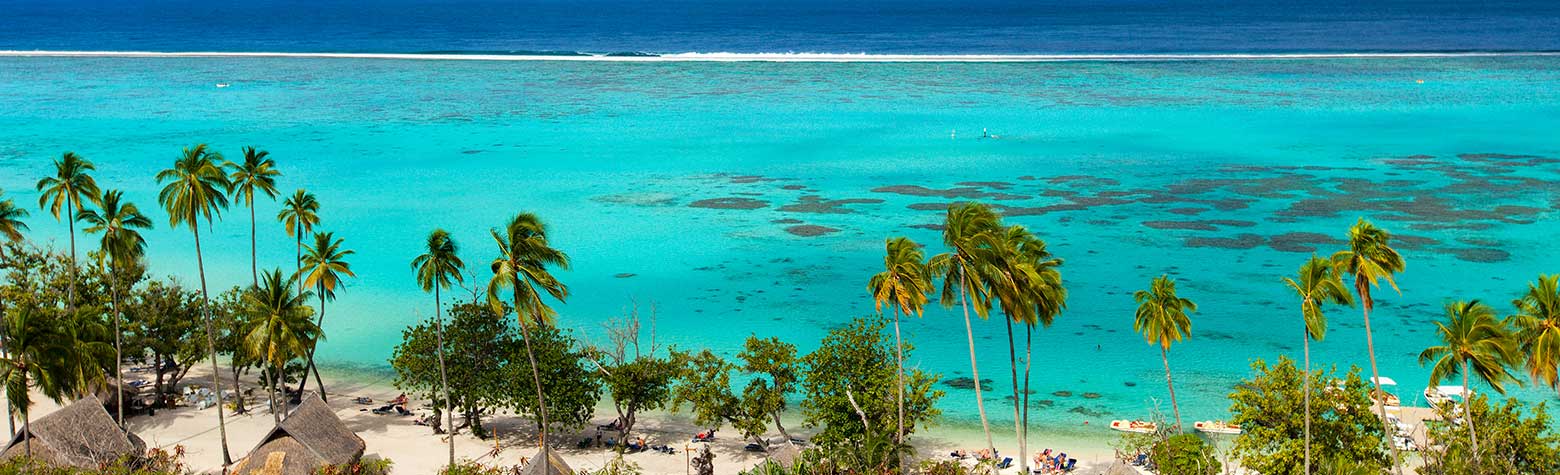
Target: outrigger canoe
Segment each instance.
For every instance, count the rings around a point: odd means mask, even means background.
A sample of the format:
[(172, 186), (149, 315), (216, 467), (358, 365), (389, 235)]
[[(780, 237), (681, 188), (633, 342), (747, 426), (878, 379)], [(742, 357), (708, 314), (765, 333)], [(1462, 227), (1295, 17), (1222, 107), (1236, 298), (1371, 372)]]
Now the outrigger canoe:
[(1115, 420), (1109, 425), (1112, 429), (1125, 432), (1142, 433), (1154, 433), (1157, 428), (1156, 423), (1141, 421)]
[(1238, 425), (1227, 423), (1223, 421), (1199, 421), (1194, 423), (1194, 428), (1205, 433), (1218, 434), (1239, 434), (1243, 431)]

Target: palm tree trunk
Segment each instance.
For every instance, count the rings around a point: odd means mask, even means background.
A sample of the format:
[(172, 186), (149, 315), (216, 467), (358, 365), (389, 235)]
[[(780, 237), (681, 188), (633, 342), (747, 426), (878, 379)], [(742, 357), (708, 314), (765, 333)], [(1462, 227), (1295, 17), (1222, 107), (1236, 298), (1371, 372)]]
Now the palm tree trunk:
[(1173, 381), (1168, 363), (1167, 348), (1161, 344), (1161, 352), (1165, 370), (1166, 377), (1174, 415), (1176, 423), (1176, 431), (1181, 433), (1182, 427), (1181, 418), (1179, 414), (1178, 404), (1173, 385)]
[(1396, 444), (1396, 433), (1395, 428), (1391, 427), (1387, 418), (1385, 407), (1385, 394), (1381, 387), (1380, 378), (1375, 355), (1372, 332), (1369, 317), (1368, 305), (1362, 312), (1367, 341), (1369, 360), (1371, 366), (1373, 382), (1376, 392), (1373, 398), (1378, 408), (1378, 412), (1393, 460), (1394, 472), (1398, 475), (1402, 475), (1400, 457)]
[(74, 240), (75, 236), (74, 229), (74, 216), (71, 214), (74, 209), (73, 201), (67, 192), (66, 197), (67, 204), (66, 209), (66, 219), (68, 224), (71, 259), (69, 265), (70, 278), (68, 284), (68, 293), (66, 305), (72, 315), (74, 312), (74, 307), (75, 301), (74, 296), (75, 286), (77, 278), (76, 261), (76, 248)]
[(899, 322), (900, 312), (897, 306), (895, 307), (894, 316), (894, 326), (896, 341), (896, 374), (898, 383), (896, 387), (898, 412), (898, 420), (896, 436), (896, 441), (902, 445), (904, 441), (905, 432), (904, 427), (904, 385), (903, 352), (902, 341)]
[(112, 259), (108, 271), (110, 280), (111, 302), (113, 306), (114, 320), (114, 341), (115, 349), (116, 405), (117, 416), (116, 421), (122, 431), (126, 428), (124, 421), (124, 382), (122, 368), (122, 337), (121, 322), (122, 316), (119, 304), (117, 290), (117, 278)]
[(994, 454), (996, 453), (992, 440), (991, 433), (983, 402), (982, 391), (982, 381), (979, 374), (973, 338), (973, 332), (969, 314), (968, 288), (969, 284), (968, 279), (962, 266), (960, 270), (960, 298), (967, 334), (967, 341), (969, 349), (977, 406), (987, 443), (987, 449)]
[(1005, 318), (1010, 354), (1010, 364), (1013, 393), (1013, 406), (1015, 430), (1015, 435), (1020, 446), (1018, 461), (1021, 475), (1029, 472), (1023, 449), (1023, 428), (1020, 411), (1020, 397), (1017, 372), (1016, 349), (1013, 337), (1012, 318)]
[(266, 354), (262, 357), (267, 387), (267, 393), (271, 412), (273, 416), (273, 420), (276, 425), (281, 424), (281, 416), (286, 410), (286, 402), (284, 398), (279, 412), (276, 396), (277, 378), (274, 364), (270, 361), (274, 348), (272, 348), (272, 339), (269, 333), (266, 336), (266, 340), (264, 348)]
[(1303, 348), (1305, 371), (1303, 375), (1303, 393), (1305, 418), (1304, 423), (1304, 475), (1311, 475), (1311, 392), (1310, 388), (1311, 374), (1309, 352), (1309, 332), (1307, 323), (1303, 333)]
[[(517, 320), (521, 320), (520, 328), (524, 342), (536, 392), (538, 415), (540, 420), (539, 429), (539, 447), (545, 451), (548, 427), (546, 403), (537, 365), (529, 336), (529, 326), (520, 315), (521, 303), (521, 297), (518, 287), (522, 282), (513, 282), (517, 288), (514, 293), (515, 309)], [(541, 473), (550, 473), (550, 457), (542, 457), (543, 463)], [(632, 421), (628, 421), (624, 432), (625, 438), (628, 430), (632, 428)]]
[(213, 369), (212, 382), (217, 398), (216, 410), (219, 422), (219, 433), (223, 459), (223, 473), (232, 462), (227, 442), (224, 409), (221, 399), (222, 394), (214, 332), (212, 320), (209, 310), (209, 299), (197, 223), (194, 219), (190, 223), (194, 238), (195, 248), (197, 256), (197, 264), (201, 287), (202, 304), (201, 311), (204, 317), (206, 336), (211, 364)]
[(256, 228), (255, 209), (253, 203), (250, 203), (251, 219), (251, 244), (252, 266), (252, 277), (254, 286), (258, 287), (257, 255), (256, 232)]
[(1022, 420), (1022, 435), (1020, 439), (1020, 451), (1021, 455), (1027, 457), (1027, 442), (1030, 384), (1030, 371), (1032, 364), (1032, 342), (1033, 326), (1030, 325), (1026, 327), (1026, 354), (1024, 378), (1023, 386), (1024, 390), (1022, 397), (1023, 401)]
[(1469, 385), (1469, 363), (1464, 360), (1463, 383), (1463, 390), (1462, 394), (1464, 411), (1464, 416), (1467, 420), (1473, 455), (1472, 457), (1476, 467), (1480, 457), (1474, 422), (1474, 417), (1471, 404), (1469, 400), (1470, 396)]
[[(319, 388), (319, 392), (322, 402), (328, 402), (325, 389), (322, 381), (319, 375), (315, 362), (315, 355), (319, 338), (317, 338), (310, 344), (310, 348), (307, 353), (307, 364), (301, 379), (299, 393), (302, 393), (309, 377), (312, 372)], [(317, 326), (320, 330), (321, 335), (324, 335), (323, 325), (323, 321), (325, 314), (325, 290), (322, 283), (319, 288), (320, 312), (317, 322)]]
[(442, 325), (442, 309), (439, 286), (435, 284), (434, 288), (436, 303), (436, 311), (434, 316), (437, 344), (437, 353), (448, 431), (448, 447), (449, 455), (448, 466), (453, 467), (455, 463), (455, 451), (454, 447), (455, 435), (453, 419), (454, 411), (451, 401), (444, 354), (444, 341)]
[[(301, 247), (302, 229), (300, 228), (295, 229), (295, 264), (296, 270), (294, 276), (300, 276), (302, 268), (301, 267)], [(302, 279), (299, 277), (298, 293), (301, 297), (304, 285), (301, 284)]]

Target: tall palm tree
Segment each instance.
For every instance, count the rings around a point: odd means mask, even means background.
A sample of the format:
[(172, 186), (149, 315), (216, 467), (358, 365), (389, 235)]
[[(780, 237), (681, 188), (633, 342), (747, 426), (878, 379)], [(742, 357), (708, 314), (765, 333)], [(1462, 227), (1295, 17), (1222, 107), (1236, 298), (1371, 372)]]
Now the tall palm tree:
[(898, 407), (898, 426), (895, 440), (902, 446), (904, 439), (904, 386), (903, 349), (899, 323), (900, 314), (920, 317), (928, 300), (928, 295), (933, 291), (930, 272), (924, 261), (924, 254), (920, 245), (905, 237), (886, 239), (885, 246), (884, 271), (872, 276), (867, 285), (879, 313), (885, 304), (894, 306), (894, 326), (896, 341), (897, 389), (896, 400)]
[[(86, 209), (77, 213), (76, 218), (89, 226), (83, 231), (89, 234), (101, 233), (100, 250), (108, 259), (109, 286), (114, 317), (113, 329), (114, 335), (116, 388), (123, 388), (122, 361), (122, 312), (119, 300), (118, 276), (125, 266), (139, 261), (144, 254), (146, 243), (139, 230), (152, 229), (152, 221), (141, 213), (134, 203), (123, 200), (123, 192), (116, 190), (108, 190), (103, 193), (99, 210)], [(116, 420), (123, 430), (123, 391), (116, 391)]]
[[(31, 389), (36, 388), (46, 397), (58, 402), (65, 398), (67, 381), (70, 377), (67, 361), (71, 356), (67, 347), (63, 345), (55, 326), (40, 317), (35, 307), (20, 307), (4, 313), (0, 318), (4, 331), (6, 351), (0, 355), (0, 380), (4, 385), (8, 403), (13, 411), (22, 415), (24, 431), (30, 432)], [(25, 455), (32, 457), (31, 437), (25, 437)]]
[[(27, 225), (21, 220), (29, 215), (25, 209), (16, 207), (12, 199), (2, 199), (0, 203), (0, 236), (11, 242), (18, 242), (23, 240), (23, 232), (28, 230)], [(4, 196), (4, 191), (0, 189), (0, 197)]]
[[(313, 232), (314, 226), (318, 225), (320, 221), (318, 214), (320, 204), (312, 193), (308, 193), (303, 189), (297, 189), (293, 195), (284, 200), (283, 207), (276, 218), (284, 224), (287, 235), (295, 238), (296, 251), (295, 262), (297, 272), (302, 274), (302, 254), (303, 250), (302, 237)], [(299, 286), (298, 291), (303, 292), (303, 286)]]
[[(1348, 249), (1337, 252), (1330, 257), (1337, 272), (1352, 275), (1354, 280), (1354, 289), (1362, 306), (1363, 321), (1367, 339), (1367, 347), (1375, 391), (1373, 395), (1383, 427), (1384, 433), (1390, 439), (1395, 433), (1386, 416), (1384, 392), (1381, 388), (1380, 379), (1375, 356), (1372, 331), (1369, 316), (1374, 303), (1371, 293), (1372, 287), (1379, 287), (1379, 281), (1384, 280), (1396, 291), (1394, 274), (1405, 270), (1405, 262), (1401, 255), (1390, 246), (1390, 234), (1362, 218), (1349, 230)], [(1393, 457), (1393, 465), (1395, 473), (1402, 475), (1400, 458), (1396, 443), (1388, 443)]]
[(1560, 274), (1552, 275), (1540, 275), (1536, 283), (1530, 283), (1527, 292), (1520, 298), (1512, 301), (1518, 312), (1513, 316), (1515, 325), (1518, 329), (1518, 336), (1526, 362), (1526, 369), (1535, 384), (1542, 381), (1553, 389), (1560, 389), (1560, 378), (1556, 375), (1560, 367)]
[(568, 287), (555, 278), (547, 268), (569, 269), (569, 259), (566, 254), (552, 246), (548, 239), (546, 227), (538, 217), (531, 213), (520, 213), (511, 219), (503, 230), (495, 229), (490, 231), (500, 254), (490, 265), (493, 276), (487, 287), (487, 299), (495, 314), (501, 314), (503, 305), (502, 291), (506, 287), (511, 288), (513, 304), (529, 360), (537, 397), (540, 434), (540, 446), (545, 448), (548, 429), (548, 422), (545, 398), (529, 335), (531, 326), (543, 326), (552, 324), (555, 311), (543, 301), (543, 292), (561, 303), (568, 297)]
[[(1050, 326), (1066, 305), (1066, 290), (1062, 283), (1059, 268), (1063, 262), (1049, 253), (1045, 242), (1021, 226), (1009, 226), (995, 248), (999, 260), (991, 287), (1004, 314), (1010, 351), (1010, 364), (1013, 392), (1015, 429), (1019, 447), (1020, 472), (1027, 472), (1027, 425), (1030, 361), (1032, 357), (1032, 336), (1035, 325)], [(1024, 325), (1026, 330), (1026, 364), (1022, 391), (1020, 390), (1013, 327), (1015, 323)]]
[[(173, 167), (159, 172), (156, 176), (157, 181), (164, 184), (159, 194), (159, 202), (169, 215), (171, 227), (188, 226), (193, 233), (202, 300), (201, 311), (203, 315), (209, 354), (213, 370), (213, 387), (221, 395), (218, 360), (212, 319), (209, 309), (209, 297), (205, 275), (200, 241), (199, 222), (203, 219), (210, 225), (214, 216), (220, 216), (220, 212), (229, 205), (225, 193), (230, 186), (219, 164), (222, 159), (220, 153), (211, 150), (203, 143), (190, 148), (185, 148)], [(218, 418), (224, 467), (231, 465), (232, 461), (227, 443), (223, 405), (217, 404), (216, 411)]]
[(61, 219), (62, 209), (68, 225), (71, 256), (69, 267), (71, 278), (68, 286), (67, 307), (73, 309), (75, 304), (74, 293), (77, 278), (74, 224), (73, 215), (84, 208), (83, 199), (96, 203), (99, 199), (99, 189), (94, 178), (88, 174), (96, 168), (91, 162), (72, 152), (65, 152), (61, 158), (54, 161), (55, 175), (40, 179), (36, 185), (36, 189), (41, 192), (39, 199), (39, 207), (48, 211), (57, 220)]
[(1311, 424), (1311, 374), (1309, 352), (1309, 342), (1313, 340), (1320, 341), (1325, 338), (1327, 321), (1322, 309), (1324, 304), (1352, 305), (1352, 297), (1329, 260), (1313, 256), (1301, 266), (1296, 278), (1284, 277), (1283, 282), (1301, 299), (1302, 321), (1304, 326), (1303, 343), (1305, 374), (1303, 379), (1305, 415), (1305, 441), (1304, 474), (1311, 474), (1310, 428)]
[(1193, 301), (1177, 296), (1175, 281), (1166, 275), (1154, 278), (1149, 289), (1136, 291), (1132, 296), (1139, 305), (1135, 313), (1134, 330), (1142, 334), (1149, 343), (1160, 347), (1173, 410), (1176, 421), (1176, 430), (1180, 431), (1182, 425), (1167, 356), (1168, 349), (1172, 344), (1190, 336), (1191, 324), (1188, 313), (1197, 311), (1197, 306)]
[(437, 345), (437, 353), (446, 418), (447, 428), (451, 431), (448, 440), (449, 457), (448, 466), (454, 466), (454, 426), (453, 422), (454, 410), (451, 400), (445, 363), (442, 317), (443, 313), (440, 292), (455, 283), (463, 281), (464, 262), (458, 257), (458, 246), (446, 230), (434, 229), (427, 238), (425, 253), (414, 258), (411, 264), (416, 274), (416, 280), (423, 290), (433, 292), (436, 304), (434, 317)]
[(269, 401), (274, 422), (280, 424), (282, 414), (286, 412), (286, 398), (279, 405), (277, 400), (278, 372), (289, 361), (303, 356), (320, 335), (320, 329), (311, 318), (313, 313), (307, 302), (310, 292), (295, 292), (293, 287), (297, 282), (296, 276), (285, 278), (280, 268), (266, 273), (260, 285), (251, 289), (242, 296), (243, 311), (251, 317), (244, 332), (243, 343), (246, 351), (263, 365), (263, 374), (266, 380)]
[(307, 364), (300, 387), (300, 393), (306, 384), (308, 375), (312, 371), (319, 387), (322, 401), (327, 401), (326, 392), (316, 366), (314, 358), (318, 341), (323, 339), (323, 319), (325, 315), (325, 305), (327, 300), (334, 300), (336, 287), (343, 287), (343, 279), (347, 277), (356, 277), (346, 259), (355, 252), (341, 248), (343, 240), (334, 237), (333, 233), (315, 233), (315, 244), (307, 247), (303, 262), (305, 266), (299, 275), (303, 277), (303, 286), (313, 288), (319, 299), (320, 308), (317, 325), (320, 329), (321, 337), (313, 340), (307, 354)]
[(990, 291), (983, 281), (990, 274), (989, 268), (993, 259), (989, 244), (996, 238), (992, 235), (1000, 229), (1000, 218), (988, 206), (974, 202), (951, 204), (945, 218), (943, 240), (949, 251), (935, 256), (928, 262), (932, 272), (942, 275), (943, 283), (939, 303), (950, 309), (956, 301), (963, 309), (976, 401), (987, 443), (987, 449), (995, 452), (982, 395), (982, 382), (978, 368), (970, 319), (971, 305), (981, 319), (986, 319), (990, 309)]
[(1463, 381), (1463, 398), (1467, 422), (1474, 461), (1479, 459), (1478, 441), (1469, 403), (1469, 375), (1475, 374), (1498, 393), (1505, 394), (1504, 383), (1519, 380), (1509, 372), (1508, 365), (1516, 365), (1520, 356), (1519, 348), (1505, 321), (1497, 319), (1495, 310), (1477, 300), (1452, 302), (1445, 306), (1446, 322), (1435, 322), (1442, 344), (1426, 348), (1419, 356), (1421, 366), (1433, 362), (1429, 385), (1438, 385), (1443, 379), (1461, 374)]
[(259, 286), (257, 263), (256, 224), (254, 199), (257, 193), (261, 193), (272, 199), (276, 197), (275, 181), (281, 174), (275, 167), (275, 162), (268, 156), (269, 152), (258, 150), (253, 147), (243, 147), (243, 163), (227, 162), (223, 165), (230, 170), (229, 178), (235, 203), (240, 197), (251, 213), (251, 248), (253, 285)]

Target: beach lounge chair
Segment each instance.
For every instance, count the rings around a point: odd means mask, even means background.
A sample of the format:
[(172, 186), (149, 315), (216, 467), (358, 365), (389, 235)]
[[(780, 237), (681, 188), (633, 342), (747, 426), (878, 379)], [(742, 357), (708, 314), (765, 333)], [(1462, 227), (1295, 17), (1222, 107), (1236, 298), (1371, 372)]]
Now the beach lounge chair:
[(999, 463), (995, 466), (999, 469), (1006, 469), (1012, 466), (1013, 459), (1010, 457), (1006, 457)]
[(750, 443), (745, 445), (744, 449), (747, 451), (756, 452), (765, 452), (764, 447), (757, 443)]
[(1066, 461), (1068, 462), (1060, 469), (1064, 473), (1069, 473), (1076, 469), (1077, 459), (1071, 458)]
[(1146, 464), (1148, 460), (1148, 454), (1139, 454), (1132, 460), (1131, 465), (1136, 466), (1142, 466)]

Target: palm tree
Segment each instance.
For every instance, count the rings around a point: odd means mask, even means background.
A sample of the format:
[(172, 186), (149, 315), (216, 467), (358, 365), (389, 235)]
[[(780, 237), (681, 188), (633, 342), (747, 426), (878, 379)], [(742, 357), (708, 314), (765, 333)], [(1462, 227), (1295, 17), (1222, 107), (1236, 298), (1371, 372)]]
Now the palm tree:
[[(1497, 319), (1494, 309), (1476, 300), (1448, 303), (1445, 308), (1446, 322), (1435, 322), (1443, 344), (1427, 348), (1418, 356), (1421, 366), (1433, 362), (1429, 385), (1436, 386), (1445, 378), (1461, 374), (1463, 381), (1463, 399), (1465, 409), (1469, 411), (1469, 384), (1470, 374), (1475, 374), (1498, 393), (1505, 394), (1504, 382), (1519, 380), (1508, 370), (1508, 365), (1515, 365), (1520, 357), (1519, 348), (1505, 321)], [(1468, 412), (1466, 416), (1474, 461), (1478, 459), (1478, 445), (1473, 414)]]
[[(1035, 325), (1050, 326), (1065, 307), (1067, 295), (1059, 270), (1062, 262), (1047, 251), (1046, 243), (1021, 226), (1010, 226), (996, 249), (1001, 259), (997, 270), (1003, 278), (996, 279), (993, 290), (1005, 315), (1010, 351), (1010, 366), (1014, 392), (1015, 430), (1018, 436), (1020, 467), (1021, 471), (1027, 471), (1027, 425), (1030, 365), (1032, 357), (1032, 336)], [(1019, 387), (1013, 328), (1015, 322), (1026, 326), (1026, 362), (1022, 392)]]
[[(0, 236), (11, 242), (20, 242), (23, 238), (23, 232), (29, 229), (22, 219), (28, 216), (28, 212), (25, 209), (16, 207), (12, 200), (8, 199), (4, 199), (0, 201)], [(0, 189), (0, 197), (3, 197), (4, 191)]]
[[(122, 362), (122, 333), (121, 326), (122, 314), (118, 291), (118, 275), (125, 265), (139, 261), (144, 254), (146, 243), (138, 229), (152, 229), (152, 221), (141, 213), (133, 202), (123, 201), (123, 192), (116, 190), (108, 190), (103, 193), (99, 210), (81, 210), (75, 217), (89, 226), (83, 231), (89, 234), (102, 233), (100, 244), (101, 253), (109, 259), (108, 269), (109, 285), (114, 316), (115, 375), (118, 389), (123, 387)], [(116, 391), (116, 420), (123, 429), (123, 391)]]
[(895, 440), (902, 446), (904, 439), (904, 386), (903, 349), (899, 323), (900, 314), (921, 316), (929, 294), (933, 291), (930, 272), (924, 261), (924, 254), (920, 245), (905, 237), (897, 237), (886, 240), (885, 245), (884, 271), (871, 277), (867, 288), (872, 294), (878, 313), (885, 304), (894, 306), (894, 326), (896, 339), (897, 391), (896, 399), (898, 406), (898, 428)]
[[(171, 227), (188, 226), (193, 233), (202, 300), (201, 311), (203, 315), (210, 358), (213, 370), (213, 386), (217, 394), (221, 394), (219, 371), (213, 324), (209, 309), (209, 299), (200, 242), (199, 223), (202, 219), (211, 224), (213, 216), (220, 216), (220, 212), (227, 207), (228, 201), (225, 192), (229, 187), (226, 177), (218, 164), (222, 159), (219, 153), (209, 150), (205, 144), (199, 144), (192, 148), (185, 148), (173, 167), (159, 172), (156, 176), (157, 182), (165, 184), (159, 194), (159, 202), (169, 215)], [(224, 408), (218, 403), (216, 410), (218, 417), (224, 468), (232, 463), (226, 437)]]
[(307, 355), (307, 363), (303, 379), (300, 383), (300, 394), (306, 383), (308, 375), (312, 371), (319, 387), (322, 401), (326, 400), (326, 392), (314, 361), (318, 340), (323, 339), (323, 319), (325, 315), (325, 304), (327, 300), (334, 300), (336, 287), (342, 286), (343, 277), (355, 277), (346, 258), (355, 252), (341, 248), (343, 240), (334, 237), (333, 233), (315, 233), (315, 244), (308, 247), (303, 261), (305, 266), (299, 275), (303, 277), (303, 285), (313, 288), (319, 299), (320, 308), (317, 325), (320, 329), (321, 337), (311, 342)]
[(537, 216), (531, 213), (520, 213), (510, 220), (503, 230), (495, 229), (490, 231), (500, 254), (490, 265), (493, 276), (487, 287), (487, 299), (495, 314), (502, 314), (504, 302), (501, 293), (505, 287), (511, 288), (513, 304), (529, 360), (537, 397), (541, 447), (546, 447), (548, 424), (545, 398), (529, 336), (531, 326), (551, 325), (555, 311), (542, 300), (543, 291), (562, 304), (568, 296), (568, 288), (550, 273), (548, 266), (568, 270), (569, 260), (566, 254), (552, 247), (547, 237), (546, 227)]
[[(30, 390), (35, 387), (47, 397), (57, 402), (62, 401), (66, 394), (65, 384), (69, 377), (69, 368), (65, 365), (70, 356), (54, 326), (41, 319), (36, 307), (19, 307), (5, 313), (0, 321), (4, 328), (6, 351), (0, 355), (0, 380), (4, 385), (8, 403), (14, 412), (22, 414), (24, 431), (30, 432), (30, 408), (32, 404)], [(26, 437), (24, 450), (28, 458), (32, 456), (31, 437)]]
[(83, 209), (82, 199), (96, 203), (99, 199), (99, 190), (94, 178), (87, 173), (96, 167), (89, 161), (72, 152), (66, 152), (61, 158), (54, 161), (55, 175), (40, 179), (36, 185), (36, 189), (41, 192), (39, 199), (39, 207), (50, 212), (59, 221), (63, 209), (68, 224), (71, 255), (69, 266), (71, 278), (68, 286), (67, 307), (74, 309), (74, 291), (77, 278), (74, 224), (73, 215)]
[(277, 192), (274, 181), (282, 174), (275, 169), (275, 162), (268, 157), (269, 153), (250, 147), (243, 147), (243, 163), (227, 162), (223, 165), (231, 170), (229, 178), (235, 203), (240, 197), (251, 212), (251, 240), (252, 274), (253, 285), (259, 286), (257, 266), (256, 226), (254, 198), (258, 192), (274, 200)]
[(1542, 382), (1554, 389), (1560, 389), (1560, 378), (1556, 375), (1560, 366), (1560, 274), (1552, 275), (1540, 275), (1536, 283), (1530, 283), (1527, 292), (1520, 298), (1512, 301), (1518, 312), (1513, 316), (1522, 350), (1525, 356), (1527, 372), (1535, 383)]
[(286, 399), (279, 405), (277, 401), (278, 372), (287, 362), (304, 355), (320, 335), (320, 329), (311, 318), (313, 311), (307, 305), (308, 291), (295, 292), (293, 287), (297, 282), (296, 276), (285, 278), (280, 268), (266, 273), (261, 283), (244, 294), (242, 300), (243, 310), (251, 317), (244, 332), (243, 345), (250, 355), (261, 362), (266, 381), (271, 412), (275, 423), (280, 424), (282, 414), (286, 412)]
[[(318, 214), (320, 205), (313, 194), (307, 192), (303, 189), (298, 189), (292, 196), (284, 200), (283, 207), (276, 218), (284, 224), (287, 235), (295, 238), (296, 252), (295, 263), (298, 273), (302, 273), (302, 235), (312, 233), (314, 226), (318, 225), (320, 221)], [(304, 286), (300, 286), (298, 291), (302, 292)]]
[[(1405, 264), (1401, 255), (1389, 245), (1390, 234), (1362, 218), (1349, 230), (1348, 249), (1333, 254), (1331, 258), (1337, 272), (1351, 274), (1354, 279), (1354, 288), (1361, 304), (1369, 358), (1375, 390), (1373, 394), (1384, 431), (1389, 438), (1395, 433), (1386, 416), (1385, 403), (1375, 356), (1372, 332), (1369, 316), (1374, 304), (1371, 294), (1372, 287), (1379, 286), (1379, 281), (1384, 280), (1396, 291), (1394, 274), (1404, 270)], [(1400, 457), (1395, 443), (1389, 443), (1395, 472), (1401, 475)]]
[(963, 309), (976, 401), (987, 443), (987, 449), (995, 452), (982, 395), (982, 385), (974, 349), (973, 332), (969, 314), (972, 304), (978, 317), (986, 319), (990, 309), (990, 294), (984, 282), (992, 258), (989, 245), (995, 238), (991, 234), (1000, 229), (999, 217), (988, 206), (977, 203), (958, 203), (950, 206), (945, 218), (943, 242), (951, 251), (934, 256), (928, 264), (932, 272), (943, 275), (943, 284), (939, 302), (946, 308), (951, 308), (956, 300)]
[(450, 433), (448, 440), (449, 458), (449, 466), (454, 466), (454, 410), (451, 401), (445, 364), (442, 318), (443, 311), (440, 296), (440, 290), (448, 288), (454, 283), (463, 281), (462, 272), (465, 265), (458, 255), (458, 246), (446, 230), (434, 229), (427, 238), (425, 253), (414, 258), (411, 264), (416, 273), (416, 280), (423, 290), (434, 292), (436, 307), (434, 317), (437, 345), (437, 355), (447, 423)]
[(1172, 406), (1176, 421), (1176, 430), (1180, 431), (1182, 425), (1167, 356), (1168, 349), (1172, 344), (1190, 336), (1191, 323), (1187, 313), (1197, 311), (1197, 305), (1191, 300), (1179, 297), (1176, 292), (1175, 281), (1166, 275), (1154, 278), (1149, 289), (1136, 291), (1132, 296), (1139, 305), (1135, 313), (1134, 330), (1144, 335), (1148, 343), (1158, 345), (1161, 350)]
[(1352, 298), (1330, 261), (1313, 255), (1310, 259), (1299, 268), (1297, 279), (1286, 277), (1282, 280), (1302, 301), (1302, 319), (1304, 327), (1303, 344), (1305, 375), (1303, 379), (1305, 415), (1305, 443), (1304, 474), (1311, 474), (1310, 428), (1311, 424), (1311, 374), (1309, 352), (1309, 342), (1313, 340), (1320, 341), (1325, 338), (1327, 321), (1322, 309), (1324, 304), (1352, 305)]

